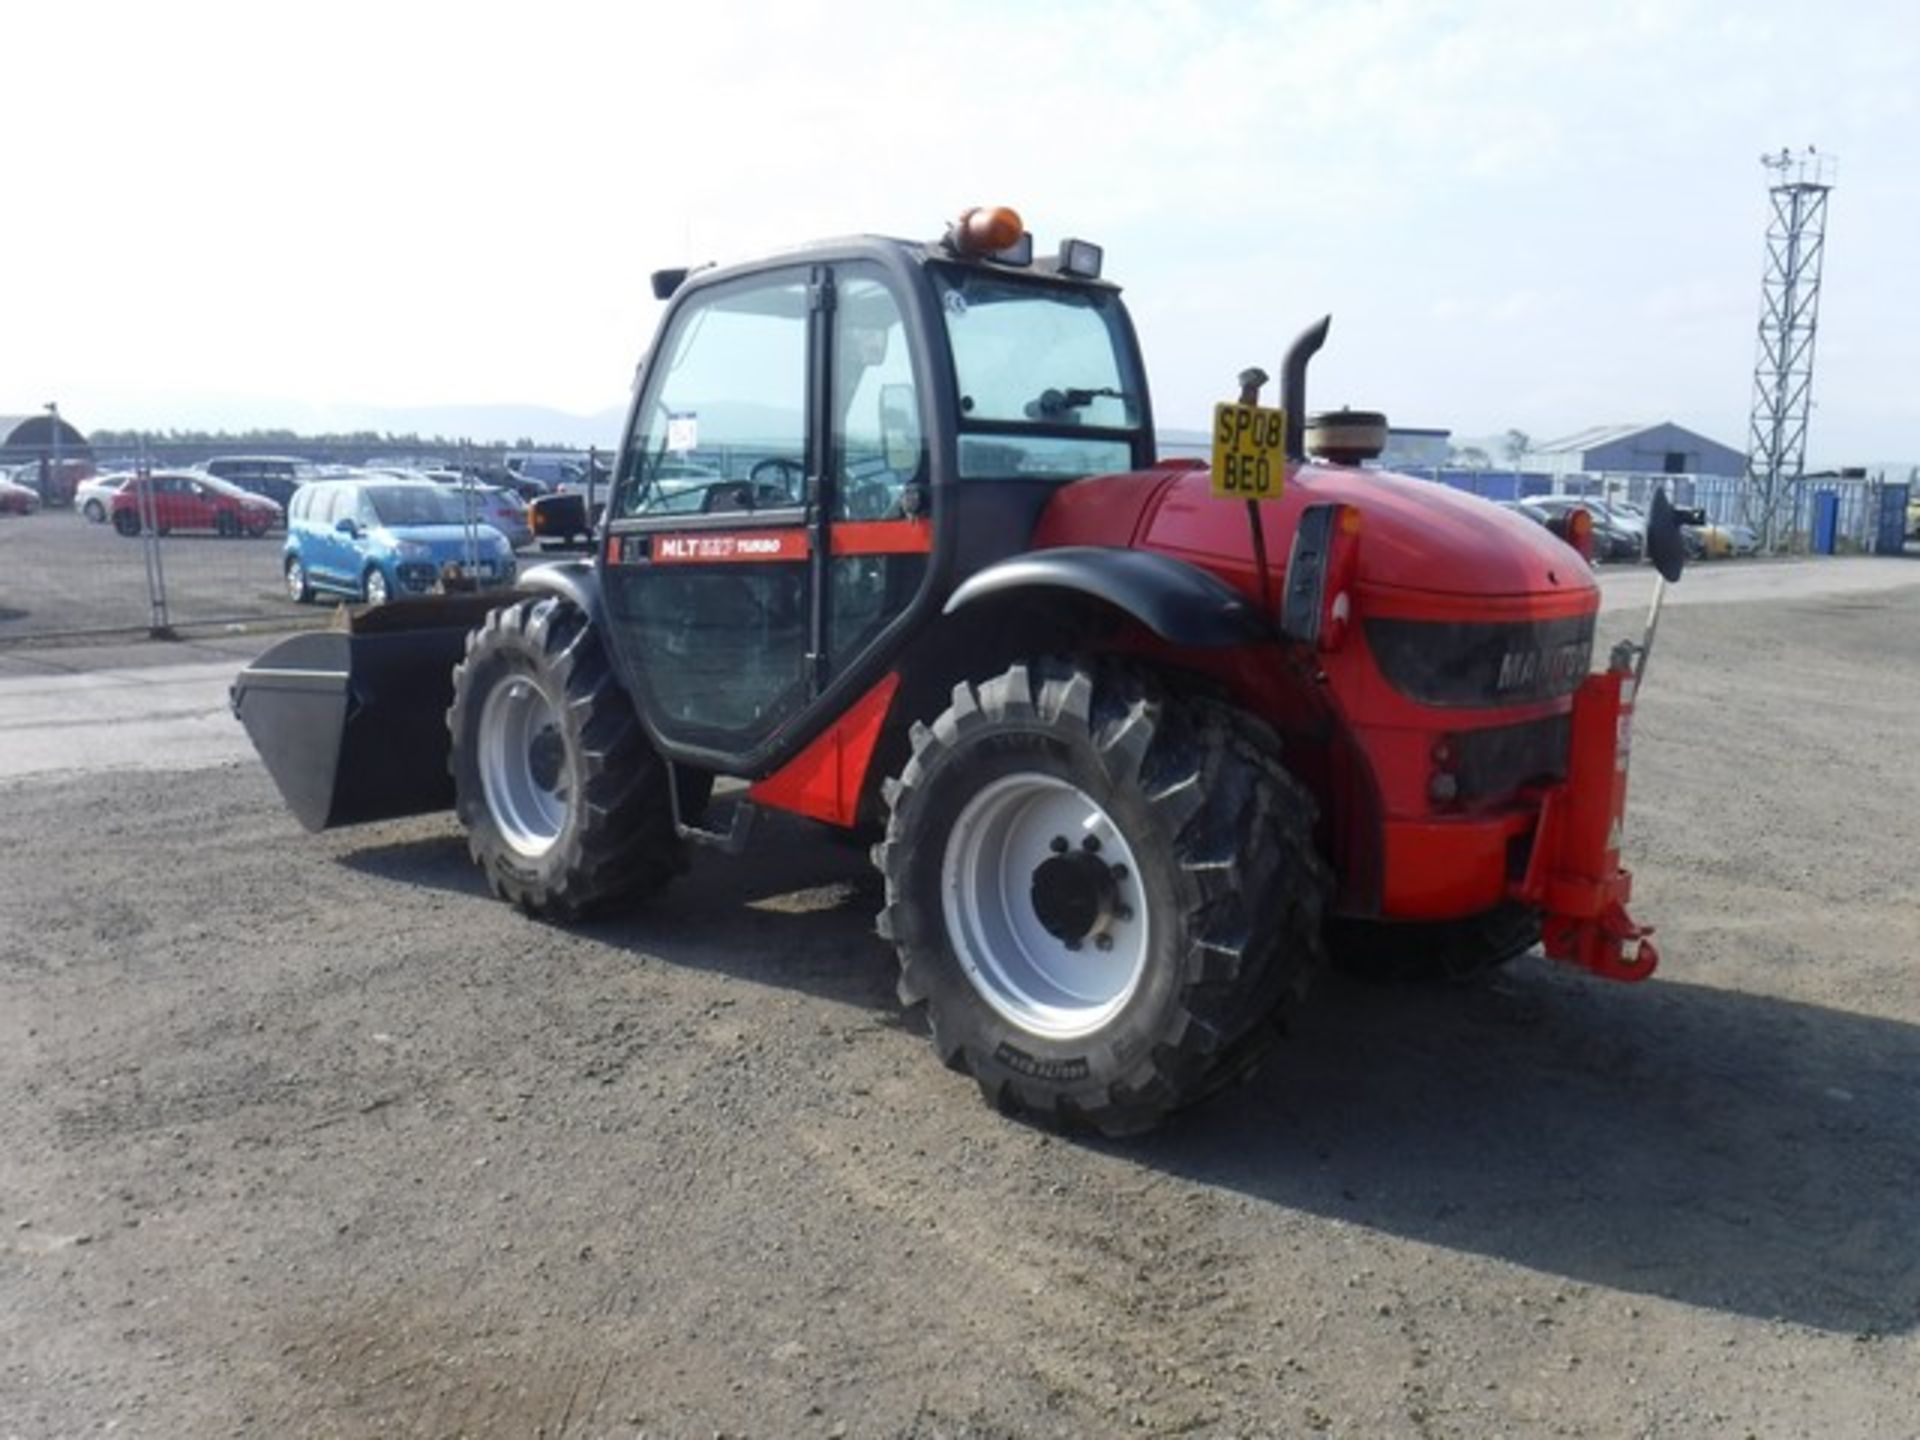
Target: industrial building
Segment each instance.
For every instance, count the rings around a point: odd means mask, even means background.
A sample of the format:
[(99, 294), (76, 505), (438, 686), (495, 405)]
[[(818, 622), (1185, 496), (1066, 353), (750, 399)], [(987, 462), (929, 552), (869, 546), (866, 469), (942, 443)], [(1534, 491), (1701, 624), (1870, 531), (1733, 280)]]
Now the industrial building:
[(1596, 427), (1535, 447), (1525, 456), (1528, 469), (1558, 476), (1579, 473), (1618, 473), (1700, 475), (1738, 477), (1746, 473), (1745, 453), (1669, 421), (1655, 424), (1626, 424)]

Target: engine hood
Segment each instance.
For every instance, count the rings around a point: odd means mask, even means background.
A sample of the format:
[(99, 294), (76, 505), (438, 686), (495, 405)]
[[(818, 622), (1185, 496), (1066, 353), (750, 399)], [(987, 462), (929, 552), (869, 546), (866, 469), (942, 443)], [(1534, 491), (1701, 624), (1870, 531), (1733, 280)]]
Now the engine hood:
[[(1362, 591), (1386, 600), (1397, 597), (1526, 598), (1572, 613), (1596, 607), (1598, 586), (1591, 569), (1574, 550), (1533, 520), (1444, 485), (1382, 471), (1306, 464), (1291, 471), (1281, 498), (1261, 503), (1270, 559), (1276, 573), (1283, 568), (1300, 513), (1308, 504), (1334, 502), (1355, 506), (1361, 514), (1357, 583)], [(1213, 498), (1205, 467), (1185, 468), (1158, 493), (1134, 543), (1178, 555), (1232, 577), (1237, 570), (1254, 580), (1250, 531), (1244, 505)]]
[[(455, 560), (464, 558), (467, 545), (468, 530), (464, 525), (422, 525), (381, 526), (380, 533), (391, 543), (405, 543), (429, 546), (436, 560)], [(491, 557), (499, 547), (501, 538), (496, 530), (485, 522), (475, 522), (474, 542), (479, 555)]]

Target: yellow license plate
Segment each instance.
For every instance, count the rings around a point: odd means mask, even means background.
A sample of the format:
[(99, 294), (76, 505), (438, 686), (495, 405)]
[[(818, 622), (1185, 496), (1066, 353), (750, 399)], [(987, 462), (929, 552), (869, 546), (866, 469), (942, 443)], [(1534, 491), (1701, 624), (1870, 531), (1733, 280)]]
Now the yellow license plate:
[(1222, 403), (1215, 405), (1212, 450), (1211, 488), (1214, 496), (1226, 499), (1257, 500), (1277, 498), (1282, 492), (1285, 464), (1285, 418), (1281, 409), (1234, 403)]

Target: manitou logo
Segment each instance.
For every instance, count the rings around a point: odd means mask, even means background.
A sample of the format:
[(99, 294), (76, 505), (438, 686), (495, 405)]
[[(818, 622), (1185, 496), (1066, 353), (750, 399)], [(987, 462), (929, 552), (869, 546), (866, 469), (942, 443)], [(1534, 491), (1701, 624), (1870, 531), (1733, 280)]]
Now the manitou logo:
[(807, 534), (799, 529), (743, 534), (733, 533), (707, 535), (664, 535), (656, 537), (653, 544), (653, 557), (656, 563), (679, 563), (702, 562), (730, 563), (805, 559), (808, 552)]
[(1586, 663), (1586, 645), (1576, 640), (1550, 649), (1534, 648), (1507, 651), (1502, 658), (1495, 689), (1500, 694), (1541, 689), (1557, 689), (1575, 680)]

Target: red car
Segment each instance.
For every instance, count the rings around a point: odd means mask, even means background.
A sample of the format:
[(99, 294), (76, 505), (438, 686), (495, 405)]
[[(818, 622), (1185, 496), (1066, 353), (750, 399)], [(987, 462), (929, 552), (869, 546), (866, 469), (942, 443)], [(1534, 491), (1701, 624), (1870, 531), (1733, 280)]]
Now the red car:
[(175, 530), (207, 530), (223, 536), (263, 536), (283, 519), (281, 508), (274, 502), (209, 475), (167, 471), (128, 481), (112, 498), (110, 509), (112, 524), (122, 535), (138, 535), (144, 522), (154, 525), (162, 535)]
[(0, 478), (0, 513), (31, 514), (40, 507), (40, 496), (30, 487)]

